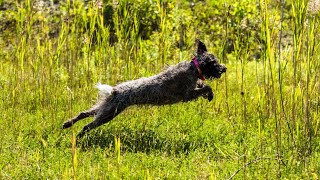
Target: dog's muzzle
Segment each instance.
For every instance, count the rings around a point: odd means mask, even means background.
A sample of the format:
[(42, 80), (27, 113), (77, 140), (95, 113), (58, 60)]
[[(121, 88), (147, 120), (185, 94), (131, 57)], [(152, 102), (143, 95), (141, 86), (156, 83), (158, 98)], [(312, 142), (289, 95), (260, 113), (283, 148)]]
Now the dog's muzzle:
[(220, 65), (219, 71), (217, 72), (216, 77), (216, 78), (220, 78), (222, 74), (226, 72), (227, 69), (225, 65)]
[(225, 73), (227, 69), (225, 65), (221, 65), (220, 74)]

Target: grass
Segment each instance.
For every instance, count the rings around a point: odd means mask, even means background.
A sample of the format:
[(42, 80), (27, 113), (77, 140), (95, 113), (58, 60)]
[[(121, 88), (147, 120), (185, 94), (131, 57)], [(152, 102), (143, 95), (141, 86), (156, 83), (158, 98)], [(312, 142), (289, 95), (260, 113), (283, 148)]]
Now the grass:
[[(261, 25), (258, 31), (262, 47), (260, 59), (249, 61), (252, 48), (249, 39), (238, 31), (233, 52), (229, 53), (221, 47), (226, 45), (227, 39), (212, 40), (208, 34), (196, 33), (200, 30), (187, 23), (186, 44), (199, 37), (203, 39), (210, 51), (226, 63), (228, 71), (222, 78), (208, 83), (212, 86), (215, 94), (213, 102), (208, 103), (203, 99), (191, 102), (158, 107), (147, 106), (139, 107), (133, 106), (109, 123), (92, 131), (83, 139), (76, 142), (74, 136), (90, 119), (77, 123), (72, 129), (62, 130), (63, 122), (94, 104), (97, 99), (97, 90), (93, 88), (97, 81), (113, 85), (124, 81), (158, 73), (168, 65), (190, 59), (193, 51), (190, 47), (184, 50), (174, 45), (174, 37), (181, 37), (181, 31), (172, 31), (169, 13), (182, 13), (177, 10), (169, 12), (162, 1), (155, 2), (160, 18), (159, 30), (155, 32), (150, 39), (142, 39), (138, 31), (139, 27), (138, 14), (130, 14), (132, 9), (121, 1), (113, 19), (118, 42), (112, 44), (109, 40), (111, 29), (104, 26), (102, 12), (90, 4), (86, 14), (83, 3), (66, 1), (60, 9), (66, 13), (59, 21), (60, 33), (55, 37), (49, 36), (52, 25), (41, 13), (34, 13), (29, 0), (19, 4), (17, 12), (11, 12), (16, 22), (14, 32), (16, 37), (9, 36), (0, 38), (12, 42), (12, 51), (4, 51), (0, 54), (2, 59), (0, 66), (1, 107), (0, 130), (0, 179), (181, 179), (319, 179), (320, 144), (319, 133), (320, 120), (319, 110), (320, 104), (319, 57), (319, 16), (308, 13), (306, 1), (300, 0), (285, 4), (291, 7), (289, 12), (284, 10), (282, 5), (271, 10), (267, 7), (272, 5), (273, 1), (263, 0), (258, 2), (261, 16)], [(278, 34), (285, 33), (288, 29), (292, 29), (291, 44), (283, 46)], [(221, 4), (224, 16), (228, 16), (228, 5), (233, 1), (227, 1)], [(227, 34), (235, 27), (227, 23), (220, 34)], [(288, 13), (292, 16), (288, 19), (281, 18), (281, 12)], [(183, 0), (177, 5), (183, 7)], [(176, 6), (173, 2), (167, 6)]]

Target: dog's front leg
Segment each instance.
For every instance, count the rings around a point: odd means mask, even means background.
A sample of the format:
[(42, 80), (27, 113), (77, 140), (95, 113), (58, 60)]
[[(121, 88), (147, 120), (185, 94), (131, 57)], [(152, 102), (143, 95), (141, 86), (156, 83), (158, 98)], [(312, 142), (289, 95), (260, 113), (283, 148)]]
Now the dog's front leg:
[(209, 102), (213, 99), (214, 95), (214, 94), (211, 89), (211, 93), (210, 91), (208, 94), (203, 95), (203, 97), (208, 99)]
[(188, 94), (184, 101), (189, 101), (197, 98), (201, 96), (205, 97), (206, 98), (210, 101), (212, 100), (214, 95), (212, 91), (212, 88), (211, 87), (207, 85), (203, 85), (203, 87), (202, 88), (198, 88), (198, 87), (193, 90), (189, 93)]
[(209, 102), (213, 99), (214, 95), (214, 94), (211, 87), (207, 85), (203, 84), (203, 88), (207, 89), (206, 90), (202, 95), (204, 98), (208, 99)]
[(204, 88), (206, 86), (210, 87), (209, 92), (207, 93), (202, 94), (202, 95), (204, 98), (209, 100), (209, 102), (213, 99), (214, 95), (214, 93), (212, 91), (211, 87), (205, 84), (204, 83), (202, 80), (200, 80), (197, 82), (197, 86), (195, 87), (200, 88)]

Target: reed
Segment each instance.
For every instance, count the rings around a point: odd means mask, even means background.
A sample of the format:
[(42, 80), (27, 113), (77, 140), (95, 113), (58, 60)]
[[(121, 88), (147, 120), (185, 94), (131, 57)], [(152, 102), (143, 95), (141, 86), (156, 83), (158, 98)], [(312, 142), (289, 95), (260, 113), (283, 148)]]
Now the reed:
[[(112, 7), (113, 15), (105, 17), (94, 2), (86, 3), (82, 1), (63, 1), (60, 5), (60, 14), (53, 15), (46, 11), (37, 12), (31, 0), (16, 2), (16, 11), (7, 11), (15, 23), (11, 36), (1, 36), (0, 41), (12, 42), (0, 55), (2, 60), (0, 64), (1, 109), (0, 128), (0, 179), (157, 179), (245, 179), (318, 179), (320, 170), (319, 132), (320, 120), (320, 78), (319, 11), (319, 0), (278, 1), (270, 0), (248, 1), (203, 1), (192, 4), (188, 1), (107, 1), (103, 1)], [(92, 106), (99, 97), (94, 85), (99, 82), (114, 85), (120, 82), (156, 74), (168, 65), (190, 59), (193, 52), (191, 45), (199, 36), (228, 68), (228, 72), (221, 78), (208, 83), (213, 87), (215, 94), (214, 101), (209, 103), (204, 98), (193, 102), (157, 107), (146, 106), (129, 108), (111, 122), (91, 132), (86, 138), (76, 141), (74, 133), (79, 131), (84, 122), (80, 122), (69, 131), (61, 129), (62, 123), (82, 110)], [(158, 23), (146, 30), (148, 20)], [(253, 52), (258, 54), (257, 58), (252, 58)], [(58, 27), (58, 33), (51, 32)], [(144, 29), (149, 36), (143, 36)], [(254, 33), (246, 28), (255, 29)], [(50, 20), (47, 13), (54, 18)]]

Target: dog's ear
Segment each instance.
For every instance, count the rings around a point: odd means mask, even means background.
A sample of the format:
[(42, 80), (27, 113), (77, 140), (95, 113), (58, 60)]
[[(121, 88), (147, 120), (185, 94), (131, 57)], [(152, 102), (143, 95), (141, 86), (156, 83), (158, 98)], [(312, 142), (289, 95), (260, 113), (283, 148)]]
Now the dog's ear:
[(200, 55), (201, 55), (205, 52), (207, 52), (207, 48), (206, 48), (205, 44), (198, 39), (196, 41), (197, 47), (198, 45), (197, 50), (197, 54)]

